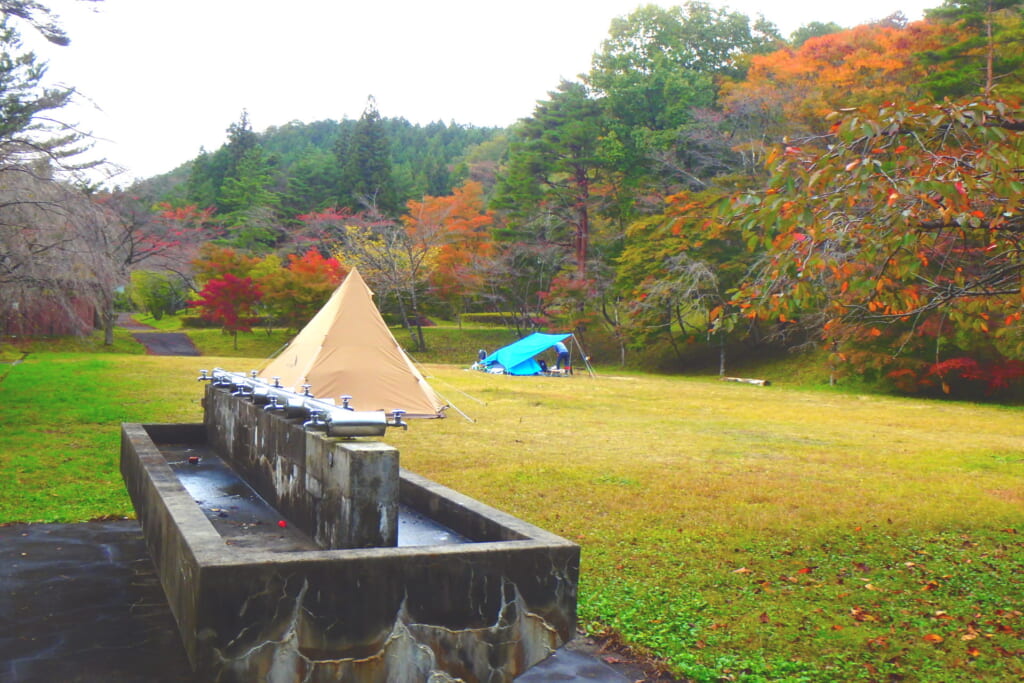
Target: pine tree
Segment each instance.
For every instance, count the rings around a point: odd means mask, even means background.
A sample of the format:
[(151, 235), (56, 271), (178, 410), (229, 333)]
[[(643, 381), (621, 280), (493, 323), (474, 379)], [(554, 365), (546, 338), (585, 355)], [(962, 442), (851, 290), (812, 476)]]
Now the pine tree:
[(339, 188), (339, 203), (350, 208), (374, 207), (382, 213), (388, 215), (397, 215), (401, 209), (392, 172), (390, 144), (374, 100), (371, 96), (363, 113), (346, 144), (339, 146), (339, 164), (341, 168)]

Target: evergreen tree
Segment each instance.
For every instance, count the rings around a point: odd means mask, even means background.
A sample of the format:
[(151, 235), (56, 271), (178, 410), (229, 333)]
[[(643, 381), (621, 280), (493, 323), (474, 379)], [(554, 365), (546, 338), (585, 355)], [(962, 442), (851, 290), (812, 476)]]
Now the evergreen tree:
[(354, 128), (351, 136), (341, 148), (342, 154), (338, 161), (341, 168), (338, 199), (341, 205), (354, 209), (365, 207), (376, 207), (382, 214), (397, 215), (401, 208), (392, 172), (391, 150), (381, 117), (371, 96), (361, 117)]
[(259, 146), (259, 140), (251, 125), (247, 111), (243, 109), (238, 122), (230, 124), (227, 130), (228, 140), (226, 147), (228, 159), (225, 177), (237, 177), (239, 166), (250, 151)]
[(798, 48), (804, 44), (809, 39), (837, 33), (842, 31), (843, 27), (833, 22), (826, 23), (815, 21), (804, 25), (795, 30), (790, 36), (789, 43), (794, 48)]
[(277, 212), (281, 196), (270, 188), (274, 180), (272, 164), (258, 145), (249, 150), (239, 161), (235, 176), (225, 179), (221, 192), (220, 203), (225, 212), (224, 221), (231, 231), (230, 243), (238, 247), (251, 250), (262, 250), (273, 246), (281, 236), (281, 226)]
[(286, 175), (286, 190), (281, 204), (286, 216), (294, 216), (314, 210), (326, 209), (335, 206), (338, 182), (338, 168), (335, 156), (329, 151), (313, 147), (306, 147), (306, 153), (291, 164)]
[(1024, 91), (1024, 14), (1024, 4), (1019, 0), (946, 0), (942, 6), (927, 12), (928, 19), (953, 24), (957, 40), (942, 49), (921, 54), (924, 63), (937, 67), (925, 84), (937, 98), (963, 96), (981, 92), (988, 96), (996, 85), (1000, 85), (1002, 97), (1010, 94), (1020, 96)]
[(499, 187), (495, 205), (508, 211), (509, 223), (521, 231), (532, 232), (539, 241), (570, 243), (578, 277), (585, 278), (589, 247), (593, 198), (591, 186), (603, 164), (599, 149), (604, 123), (600, 104), (589, 96), (586, 86), (577, 82), (562, 81), (557, 91), (550, 93), (550, 100), (538, 103), (533, 116), (523, 121), (518, 132), (520, 138), (511, 144), (508, 174)]
[(33, 52), (20, 52), (22, 45), (18, 32), (10, 24), (5, 13), (0, 23), (0, 170), (13, 165), (19, 165), (42, 159), (68, 171), (96, 164), (74, 164), (69, 160), (88, 149), (85, 136), (77, 132), (74, 127), (57, 121), (52, 113), (64, 107), (71, 101), (74, 91), (64, 87), (48, 88), (43, 85), (47, 65), (38, 61)]

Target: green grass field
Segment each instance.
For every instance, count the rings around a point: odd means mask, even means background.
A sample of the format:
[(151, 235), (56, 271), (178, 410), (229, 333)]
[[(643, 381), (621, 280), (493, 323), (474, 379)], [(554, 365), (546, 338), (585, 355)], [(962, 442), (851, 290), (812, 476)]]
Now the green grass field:
[[(518, 378), (482, 374), (454, 365), (426, 365), (427, 380), (474, 422), (452, 411), (446, 420), (415, 422), (407, 432), (391, 429), (386, 440), (401, 451), (403, 466), (581, 544), (580, 621), (591, 632), (617, 633), (632, 646), (663, 659), (679, 675), (699, 681), (1003, 681), (1024, 678), (1024, 422), (1020, 408), (922, 401), (788, 386), (782, 371), (769, 388), (703, 378), (662, 377), (598, 368), (597, 378)], [(0, 521), (74, 521), (132, 514), (117, 468), (119, 423), (198, 421), (202, 386), (195, 381), (199, 368), (250, 369), (263, 357), (164, 358), (120, 353), (35, 352), (18, 365), (0, 365)]]

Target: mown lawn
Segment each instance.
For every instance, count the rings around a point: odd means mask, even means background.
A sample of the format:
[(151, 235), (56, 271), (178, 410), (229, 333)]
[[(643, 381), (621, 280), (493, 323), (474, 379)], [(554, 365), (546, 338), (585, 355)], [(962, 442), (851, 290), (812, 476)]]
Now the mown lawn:
[[(1024, 523), (1024, 423), (1021, 409), (891, 398), (775, 385), (769, 387), (603, 371), (595, 378), (520, 378), (486, 375), (450, 365), (425, 365), (429, 382), (474, 421), (452, 412), (447, 420), (415, 422), (408, 431), (390, 430), (387, 441), (401, 450), (403, 466), (575, 541), (583, 547), (580, 624), (592, 631), (615, 630), (634, 645), (665, 659), (679, 674), (698, 680), (875, 681), (1017, 680), (1024, 676)], [(31, 353), (23, 363), (0, 370), (0, 522), (78, 520), (131, 513), (117, 470), (119, 422), (175, 422), (200, 420), (198, 369), (216, 366), (245, 371), (260, 361), (225, 358), (162, 358), (117, 354)]]

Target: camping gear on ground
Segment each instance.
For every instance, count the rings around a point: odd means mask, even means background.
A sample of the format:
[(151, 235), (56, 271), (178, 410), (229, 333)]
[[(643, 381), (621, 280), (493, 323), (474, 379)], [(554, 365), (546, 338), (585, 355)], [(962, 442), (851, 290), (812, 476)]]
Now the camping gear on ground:
[(447, 405), (434, 391), (398, 344), (373, 302), (373, 294), (356, 269), (352, 270), (323, 307), (298, 334), (283, 352), (259, 373), (259, 377), (272, 382), (276, 377), (282, 386), (297, 389), (309, 384), (311, 394), (317, 398), (332, 399), (348, 396), (354, 409), (362, 411), (382, 410), (389, 414), (402, 410), (406, 418), (442, 418)]

